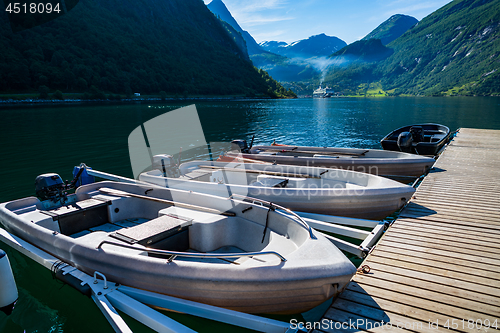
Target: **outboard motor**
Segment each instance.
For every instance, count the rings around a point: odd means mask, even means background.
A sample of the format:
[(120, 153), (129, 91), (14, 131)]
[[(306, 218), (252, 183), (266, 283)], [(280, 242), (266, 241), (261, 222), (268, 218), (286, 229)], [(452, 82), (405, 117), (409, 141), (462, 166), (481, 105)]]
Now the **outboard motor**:
[(5, 315), (10, 315), (14, 308), (15, 304), (18, 299), (18, 293), (17, 288), (12, 271), (9, 260), (5, 252), (0, 249), (0, 310), (7, 314)]
[(162, 171), (164, 177), (175, 178), (181, 177), (180, 176), (180, 170), (178, 166), (171, 155), (164, 154), (161, 154), (153, 156), (153, 169), (157, 169), (161, 171)]
[(239, 151), (242, 153), (250, 153), (249, 147), (248, 146), (246, 140), (239, 139), (231, 141), (231, 150), (235, 151)]
[(59, 200), (63, 205), (67, 199), (67, 191), (73, 189), (77, 188), (77, 183), (80, 178), (85, 170), (86, 166), (81, 166), (78, 171), (74, 170), (75, 172), (75, 176), (73, 180), (69, 183), (68, 181), (64, 182), (58, 174), (54, 173), (49, 173), (40, 175), (36, 177), (35, 182), (35, 191), (38, 198), (42, 201), (51, 200), (56, 204)]
[(37, 176), (35, 182), (35, 188), (36, 194), (39, 199), (43, 201), (49, 199), (55, 202), (66, 198), (66, 194), (63, 192), (66, 190), (66, 186), (62, 179), (58, 174), (52, 173), (48, 173)]
[(424, 140), (424, 135), (423, 128), (420, 126), (412, 126), (410, 129), (410, 133), (411, 133), (413, 141), (416, 142), (423, 142)]
[(410, 153), (412, 148), (412, 141), (413, 143), (412, 134), (409, 132), (401, 132), (398, 137), (397, 142), (398, 148), (399, 146), (400, 151)]

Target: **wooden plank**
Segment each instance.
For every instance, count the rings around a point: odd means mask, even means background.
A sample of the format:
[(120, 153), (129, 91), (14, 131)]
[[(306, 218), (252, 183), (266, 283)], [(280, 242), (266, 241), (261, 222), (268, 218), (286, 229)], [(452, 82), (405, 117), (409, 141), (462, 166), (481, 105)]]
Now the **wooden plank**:
[(385, 280), (368, 277), (370, 276), (358, 275), (356, 280), (349, 284), (348, 289), (359, 292), (365, 292), (382, 298), (386, 298), (385, 293), (386, 290), (401, 294), (401, 297), (408, 295), (431, 301), (437, 301), (444, 304), (453, 305), (466, 310), (471, 309), (479, 314), (484, 314), (494, 316), (498, 315), (498, 308), (479, 302), (451, 295), (444, 294), (439, 292), (416, 287)]
[(428, 181), (420, 183), (418, 188), (422, 190), (431, 191), (435, 189), (445, 189), (456, 190), (453, 192), (459, 196), (463, 192), (476, 192), (480, 191), (493, 192), (497, 192), (500, 188), (499, 186), (495, 184), (490, 181), (482, 182), (478, 182), (477, 179), (472, 178), (464, 179), (459, 175), (453, 177), (449, 177), (429, 176)]
[(438, 188), (442, 188), (459, 189), (461, 193), (461, 191), (474, 191), (483, 190), (489, 192), (496, 192), (500, 191), (500, 187), (497, 183), (492, 183), (490, 179), (483, 182), (477, 180), (473, 178), (461, 179), (461, 177), (456, 176), (454, 177), (437, 177), (429, 178), (429, 181), (421, 184), (419, 188), (427, 189)]
[[(440, 319), (440, 324), (451, 318), (500, 320), (500, 206), (497, 201), (500, 196), (500, 184), (494, 180), (500, 179), (500, 131), (491, 130), (463, 129), (444, 151), (418, 188), (412, 199), (364, 262), (372, 268), (369, 275), (356, 275), (346, 290), (332, 306), (329, 317), (334, 316), (335, 310), (350, 313), (354, 316), (378, 320), (384, 316), (394, 321), (419, 320), (428, 323), (430, 318)], [(478, 331), (464, 326), (456, 331)], [(424, 327), (418, 327), (412, 331), (425, 331)], [(489, 331), (483, 327), (481, 331)]]
[(403, 210), (400, 214), (401, 217), (410, 217), (414, 218), (427, 217), (431, 217), (435, 219), (444, 219), (452, 221), (456, 221), (459, 220), (463, 222), (467, 222), (475, 224), (479, 222), (484, 225), (489, 225), (489, 228), (500, 230), (500, 221), (495, 218), (486, 218), (477, 216), (470, 216), (474, 215), (466, 212), (458, 213), (448, 213), (441, 211), (435, 211), (428, 209), (415, 209), (409, 208)]
[(428, 203), (424, 203), (420, 201), (414, 200), (411, 205), (407, 206), (404, 210), (418, 211), (427, 212), (437, 214), (444, 214), (450, 216), (455, 216), (460, 217), (467, 216), (472, 217), (476, 220), (484, 220), (499, 221), (498, 215), (500, 212), (494, 211), (493, 210), (489, 211), (484, 209), (479, 210), (476, 208), (460, 207), (460, 205), (452, 206), (447, 204), (439, 203), (430, 204)]
[(474, 225), (480, 227), (484, 229), (489, 229), (493, 230), (500, 231), (500, 221), (491, 221), (483, 219), (471, 217), (463, 216), (452, 216), (448, 214), (439, 213), (433, 214), (422, 212), (406, 211), (401, 212), (399, 216), (402, 218), (409, 218), (429, 220), (446, 222), (450, 224), (469, 225)]
[[(364, 284), (360, 284), (357, 288), (349, 289), (342, 297), (356, 297), (361, 302), (365, 302), (370, 303), (375, 302), (380, 307), (385, 300), (384, 310), (387, 312), (394, 312), (398, 314), (410, 317), (417, 320), (426, 322), (439, 320), (439, 322), (443, 323), (450, 318), (454, 318), (459, 320), (464, 319), (480, 318), (483, 320), (487, 319), (491, 322), (495, 321), (496, 317), (491, 315), (478, 312), (473, 310), (456, 307), (453, 303), (447, 304), (437, 300), (425, 299), (412, 295), (403, 293), (395, 292), (389, 289), (384, 289)], [(357, 289), (362, 296), (356, 295), (351, 295), (350, 292), (355, 293), (353, 289)], [(463, 328), (459, 330), (465, 331)]]
[(459, 233), (466, 233), (468, 239), (475, 239), (484, 241), (488, 242), (492, 242), (497, 243), (499, 235), (494, 233), (485, 233), (479, 229), (473, 229), (467, 226), (463, 226), (451, 225), (447, 223), (441, 223), (437, 222), (431, 223), (429, 221), (425, 222), (418, 220), (407, 220), (402, 218), (397, 220), (397, 222), (392, 224), (389, 228), (401, 229), (405, 228), (409, 229), (422, 230), (426, 230), (432, 233), (436, 233), (449, 234), (455, 236)]
[[(415, 232), (405, 233), (406, 232), (389, 233), (386, 237), (394, 237), (416, 241), (427, 244), (434, 248), (432, 245), (437, 243), (440, 246), (448, 246), (451, 248), (457, 248), (457, 252), (464, 253), (475, 254), (479, 256), (489, 257), (494, 256), (499, 253), (499, 249), (490, 246), (486, 244), (480, 245), (473, 244), (465, 239), (461, 242), (456, 239), (447, 240), (443, 237), (431, 237), (427, 234), (422, 235)], [(500, 259), (498, 262), (500, 266)]]
[[(500, 271), (485, 271), (474, 267), (459, 265), (454, 262), (439, 260), (434, 260), (427, 257), (422, 258), (418, 256), (406, 255), (389, 251), (385, 248), (378, 248), (376, 253), (372, 253), (372, 256), (386, 258), (386, 259), (397, 260), (414, 264), (418, 264), (430, 266), (434, 269), (443, 269), (452, 272), (462, 273), (483, 278), (487, 277), (488, 281), (487, 284), (494, 284), (499, 282), (494, 280), (500, 280)], [(492, 279), (491, 283), (489, 279)]]
[[(343, 298), (339, 298), (333, 303), (332, 307), (325, 315), (326, 318), (331, 318), (335, 315), (330, 312), (341, 311), (352, 314), (347, 318), (354, 322), (360, 320), (359, 324), (359, 328), (368, 331), (375, 325), (385, 325), (385, 323), (391, 323), (390, 330), (395, 329), (401, 331), (404, 329), (405, 325), (410, 328), (409, 330), (413, 332), (429, 332), (425, 328), (427, 322), (416, 323), (413, 325), (411, 318), (406, 317), (396, 313), (382, 310), (378, 304), (373, 307), (355, 302), (351, 302)], [(358, 301), (362, 300), (363, 295), (359, 292), (356, 296)], [(353, 291), (346, 291), (343, 293), (345, 297)], [(382, 300), (382, 304), (386, 301)], [(389, 328), (384, 329), (388, 330)]]
[[(444, 295), (452, 296), (485, 304), (487, 306), (491, 306), (498, 307), (498, 297), (470, 291), (465, 289), (457, 288), (456, 285), (444, 285), (432, 280), (423, 280), (409, 276), (399, 275), (392, 272), (383, 271), (378, 269), (373, 269), (369, 275), (362, 275), (370, 278), (393, 282), (401, 285), (402, 286), (407, 286), (440, 293)], [(356, 282), (361, 275), (356, 275), (353, 281)]]
[(438, 192), (434, 190), (428, 191), (422, 190), (413, 195), (417, 200), (420, 196), (424, 196), (428, 199), (436, 201), (445, 201), (454, 203), (458, 203), (463, 202), (472, 203), (479, 207), (483, 207), (487, 208), (491, 206), (495, 206), (496, 200), (492, 197), (480, 198), (480, 193), (461, 193), (458, 196), (456, 192), (451, 193), (452, 190), (448, 191)]
[[(458, 189), (453, 186), (439, 186), (439, 184), (425, 185), (425, 182), (422, 182), (418, 188), (420, 195), (435, 196), (452, 199), (457, 198), (463, 198), (467, 199), (471, 197), (479, 202), (483, 202), (483, 200), (487, 200), (492, 198), (487, 196), (473, 197), (474, 194), (480, 194), (488, 191), (494, 193), (498, 191), (491, 187), (478, 187), (476, 188), (472, 187), (468, 189), (458, 187)], [(450, 182), (454, 182), (457, 180), (450, 180)]]
[[(498, 211), (498, 206), (493, 203), (485, 204), (463, 200), (451, 200), (446, 198), (432, 197), (426, 196), (425, 200), (420, 198), (424, 198), (422, 195), (421, 197), (417, 191), (418, 196), (412, 199), (412, 203), (418, 204), (425, 207), (429, 202), (433, 202), (434, 205), (439, 205), (442, 209), (444, 204), (447, 207), (457, 207), (460, 209), (466, 207), (472, 207), (467, 209), (480, 212), (484, 211), (494, 213)], [(467, 206), (463, 205), (467, 204)]]
[(461, 195), (460, 197), (454, 196), (450, 194), (441, 194), (434, 192), (431, 194), (426, 194), (423, 192), (416, 192), (414, 199), (418, 200), (420, 198), (425, 195), (425, 199), (438, 203), (446, 204), (450, 203), (451, 204), (455, 203), (456, 204), (465, 203), (473, 206), (478, 210), (485, 210), (492, 209), (496, 208), (497, 201), (492, 197), (497, 197), (497, 195), (493, 195), (487, 199), (479, 199), (480, 193), (472, 193), (469, 195)]
[(486, 229), (485, 231), (495, 233), (500, 233), (500, 231), (498, 227), (494, 225), (476, 222), (466, 221), (462, 219), (452, 219), (441, 216), (433, 215), (417, 217), (413, 216), (406, 216), (403, 211), (400, 216), (404, 218), (408, 218), (417, 219), (421, 221), (426, 221), (445, 222), (449, 224), (452, 224), (470, 226), (472, 223), (474, 227)]
[[(494, 211), (490, 211), (486, 209), (479, 209), (476, 207), (458, 206), (461, 210), (457, 210), (457, 206), (452, 206), (448, 206), (448, 203), (437, 202), (421, 204), (415, 200), (409, 203), (405, 208), (405, 209), (415, 210), (419, 210), (433, 212), (451, 214), (452, 216), (462, 212), (462, 216), (468, 213), (474, 214), (474, 218), (488, 219), (492, 219), (499, 222), (498, 212)], [(499, 198), (500, 197), (500, 193), (498, 193)]]
[[(486, 212), (489, 214), (494, 214), (500, 212), (500, 207), (494, 206), (488, 206), (483, 208), (479, 208), (478, 206), (467, 207), (460, 203), (453, 203), (448, 201), (445, 203), (446, 207), (464, 209), (468, 209), (476, 211), (478, 210), (481, 212)], [(429, 206), (430, 208), (434, 206), (440, 208), (443, 203), (428, 198), (423, 196), (415, 197), (410, 201), (423, 206)]]
[[(372, 270), (389, 273), (393, 276), (393, 281), (397, 281), (409, 285), (415, 285), (419, 283), (418, 280), (427, 282), (431, 282), (440, 285), (442, 289), (448, 288), (449, 291), (458, 290), (468, 291), (469, 295), (481, 296), (483, 300), (482, 302), (500, 307), (500, 289), (497, 287), (490, 287), (464, 281), (450, 277), (444, 277), (433, 274), (413, 270), (400, 267), (390, 266), (373, 262), (370, 262), (370, 266)], [(476, 299), (474, 298), (465, 297), (468, 299)]]
[(377, 245), (376, 250), (382, 249), (388, 252), (399, 253), (405, 253), (408, 255), (412, 254), (413, 257), (427, 258), (439, 262), (446, 259), (447, 261), (460, 266), (475, 268), (482, 270), (490, 274), (499, 272), (496, 266), (491, 265), (471, 260), (467, 257), (454, 253), (450, 253), (446, 251), (435, 250), (418, 246), (414, 246), (403, 243), (382, 243)]
[[(403, 302), (399, 302), (397, 293), (393, 293), (384, 289), (385, 294), (392, 299), (381, 298), (376, 295), (363, 292), (357, 292), (350, 290), (346, 290), (342, 295), (331, 307), (354, 313), (358, 315), (363, 315), (375, 320), (387, 322), (387, 320), (406, 327), (411, 331), (418, 332), (428, 332), (431, 330), (429, 326), (429, 321), (433, 322), (444, 323), (451, 318), (462, 319), (458, 317), (465, 311), (455, 311), (459, 314), (448, 315), (439, 312), (439, 305), (428, 301), (422, 302), (422, 300), (416, 297), (406, 296)], [(466, 327), (459, 330), (463, 332), (474, 332)], [(361, 304), (357, 305), (348, 299), (354, 299)], [(481, 316), (488, 317), (486, 314)], [(442, 305), (441, 309), (446, 306)], [(402, 303), (405, 301), (409, 303)]]
[(383, 239), (383, 244), (394, 243), (401, 243), (409, 245), (414, 245), (431, 250), (440, 250), (458, 254), (463, 257), (466, 256), (470, 260), (487, 264), (492, 265), (500, 269), (500, 259), (495, 258), (491, 258), (491, 256), (486, 256), (479, 251), (475, 251), (464, 248), (460, 248), (456, 247), (437, 244), (435, 242), (421, 241), (398, 237), (398, 235), (386, 234)]
[[(386, 328), (374, 327), (380, 325), (382, 321), (370, 319), (363, 315), (359, 315), (345, 311), (341, 309), (331, 307), (325, 314), (324, 317), (327, 321), (333, 321), (333, 326), (326, 329), (320, 330), (323, 332), (353, 332), (351, 333), (360, 332), (385, 332), (388, 330)], [(355, 328), (349, 327), (349, 323), (356, 323), (361, 319), (360, 325), (354, 325)], [(393, 329), (397, 332), (403, 332), (403, 330), (398, 328), (394, 325), (391, 330)], [(338, 327), (342, 327), (343, 322), (344, 324), (344, 328), (338, 329)], [(336, 328), (334, 323), (339, 323)], [(332, 326), (332, 324), (328, 323), (328, 326)], [(388, 317), (389, 321), (391, 319)]]
[(398, 221), (398, 223), (393, 224), (390, 228), (396, 232), (400, 233), (405, 233), (425, 236), (426, 234), (429, 238), (450, 240), (455, 241), (460, 243), (481, 245), (500, 249), (500, 243), (497, 238), (491, 237), (490, 238), (479, 235), (467, 233), (458, 235), (456, 229), (448, 228), (436, 229), (429, 226), (406, 224), (404, 222)]
[(438, 220), (419, 218), (418, 219), (414, 218), (406, 218), (401, 217), (393, 225), (401, 222), (414, 223), (415, 225), (430, 226), (438, 226), (445, 227), (449, 229), (452, 228), (457, 230), (457, 232), (477, 232), (485, 234), (485, 237), (497, 237), (497, 235), (500, 235), (500, 230), (489, 229), (487, 234), (484, 229), (480, 226), (472, 225), (469, 223), (461, 223), (457, 224), (448, 222), (449, 221)]
[[(370, 260), (371, 263), (377, 263), (383, 265), (387, 265), (435, 275), (445, 277), (451, 277), (454, 279), (472, 283), (489, 287), (491, 286), (500, 288), (500, 281), (489, 278), (489, 276), (481, 276), (473, 275), (456, 270), (457, 269), (451, 270), (447, 269), (441, 266), (437, 267), (433, 266), (433, 262), (429, 261), (426, 264), (393, 259), (374, 254)], [(499, 297), (500, 295), (500, 289), (499, 291)]]

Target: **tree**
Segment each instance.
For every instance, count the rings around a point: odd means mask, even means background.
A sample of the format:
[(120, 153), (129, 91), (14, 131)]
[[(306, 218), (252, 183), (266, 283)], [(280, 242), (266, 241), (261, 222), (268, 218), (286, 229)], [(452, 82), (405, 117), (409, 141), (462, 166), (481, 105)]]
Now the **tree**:
[(54, 95), (52, 95), (54, 99), (63, 100), (64, 98), (62, 92), (60, 90), (56, 90), (53, 94)]
[(39, 98), (44, 99), (48, 98), (50, 90), (47, 86), (43, 85), (42, 84), (39, 88), (39, 94), (40, 92)]

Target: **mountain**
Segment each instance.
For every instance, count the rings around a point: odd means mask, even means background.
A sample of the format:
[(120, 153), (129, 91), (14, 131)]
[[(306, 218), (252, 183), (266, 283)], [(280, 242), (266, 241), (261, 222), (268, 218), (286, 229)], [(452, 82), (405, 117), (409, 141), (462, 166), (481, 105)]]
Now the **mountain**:
[(222, 20), (226, 22), (241, 34), (246, 43), (249, 55), (251, 55), (264, 52), (252, 36), (246, 31), (242, 29), (233, 17), (225, 5), (221, 0), (212, 0), (207, 6), (209, 10)]
[(281, 82), (310, 80), (313, 77), (318, 75), (318, 71), (309, 63), (303, 60), (292, 59), (270, 52), (264, 52), (259, 54), (255, 54), (250, 57), (255, 66), (266, 71), (275, 79)]
[(386, 58), (375, 62), (359, 61), (331, 69), (326, 76), (326, 83), (335, 82), (337, 91), (358, 94), (368, 89), (371, 85), (377, 87), (377, 91), (392, 95), (500, 95), (500, 0), (454, 0), (426, 17), (386, 46), (394, 52)]
[(346, 46), (347, 44), (339, 38), (332, 36), (328, 36), (323, 33), (311, 37), (288, 44), (284, 42), (267, 41), (260, 44), (259, 45), (267, 51), (291, 58), (308, 58), (318, 56), (328, 56)]
[(80, 0), (72, 10), (51, 21), (35, 27), (14, 33), (9, 24), (9, 19), (3, 10), (0, 17), (0, 93), (28, 92), (57, 89), (66, 92), (98, 92), (126, 94), (137, 92), (145, 94), (164, 92), (171, 94), (191, 95), (196, 94), (267, 94), (270, 86), (263, 75), (256, 70), (221, 23), (206, 7), (202, 1), (171, 0), (167, 1), (145, 0)]
[(400, 37), (387, 46), (394, 49), (394, 54), (378, 65), (378, 71), (383, 75), (381, 80), (386, 90), (392, 90), (396, 93), (415, 94), (496, 94), (500, 93), (500, 27), (500, 0), (455, 0), (426, 17)]
[(288, 45), (288, 43), (281, 41), (264, 41), (259, 44), (260, 47), (266, 51), (276, 54), (282, 55), (287, 51), (284, 51)]
[(384, 59), (390, 56), (393, 52), (393, 50), (383, 45), (382, 41), (379, 39), (370, 39), (366, 40), (362, 40), (354, 42), (334, 53), (330, 58), (341, 57), (348, 58), (349, 62), (357, 61), (370, 62), (379, 61)]
[(398, 14), (392, 16), (381, 24), (366, 36), (362, 40), (376, 39), (380, 39), (383, 45), (386, 45), (396, 39), (403, 34), (409, 29), (413, 26), (418, 23), (417, 19), (411, 16)]

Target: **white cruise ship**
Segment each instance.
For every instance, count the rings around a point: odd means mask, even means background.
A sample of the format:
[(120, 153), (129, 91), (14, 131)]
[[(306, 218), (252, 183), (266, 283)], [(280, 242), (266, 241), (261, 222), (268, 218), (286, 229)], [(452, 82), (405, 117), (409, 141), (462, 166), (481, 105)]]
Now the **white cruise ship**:
[(333, 96), (334, 92), (335, 91), (331, 88), (330, 88), (327, 86), (324, 88), (320, 85), (318, 89), (314, 90), (313, 94), (313, 98), (325, 98)]

